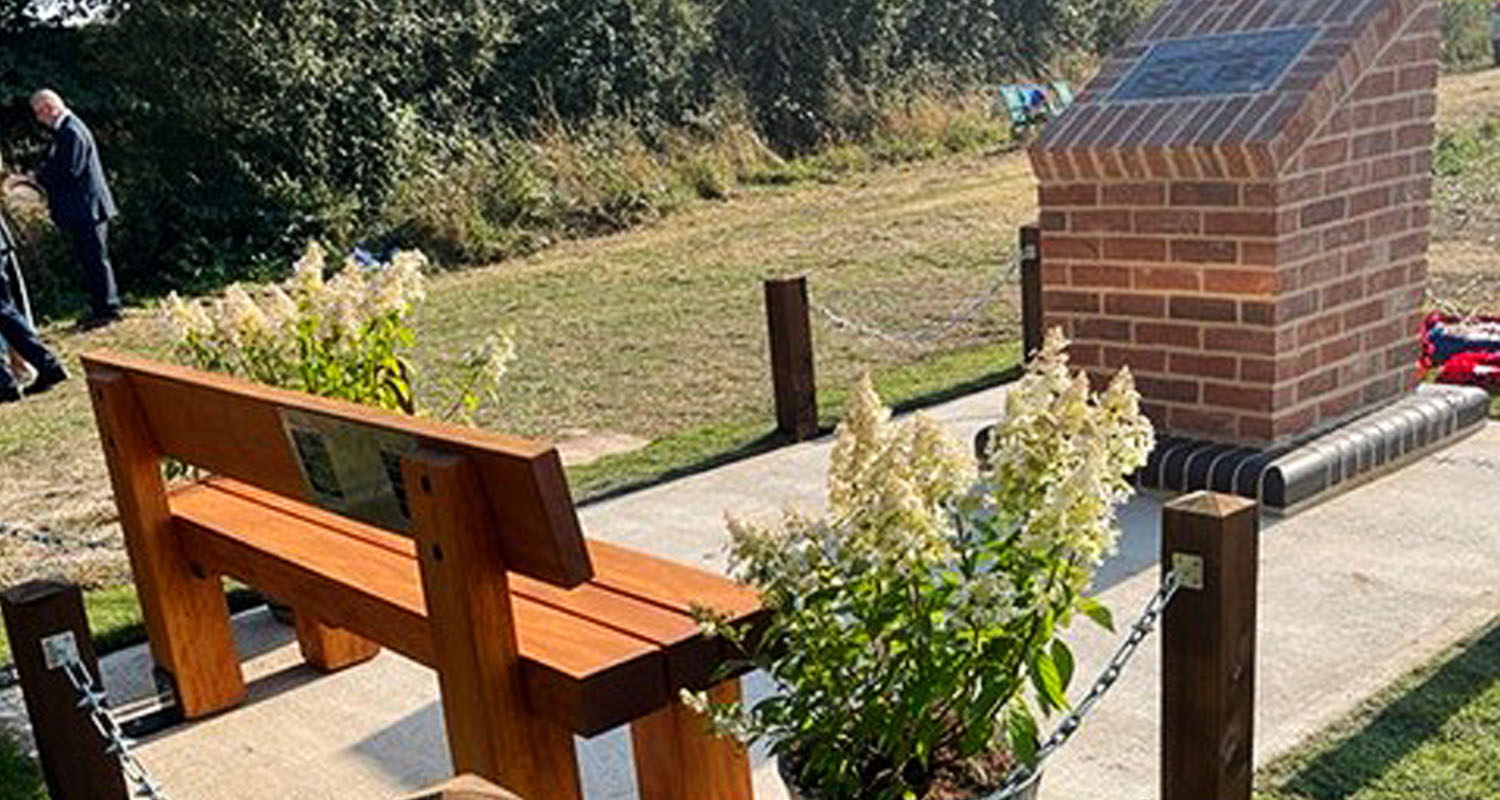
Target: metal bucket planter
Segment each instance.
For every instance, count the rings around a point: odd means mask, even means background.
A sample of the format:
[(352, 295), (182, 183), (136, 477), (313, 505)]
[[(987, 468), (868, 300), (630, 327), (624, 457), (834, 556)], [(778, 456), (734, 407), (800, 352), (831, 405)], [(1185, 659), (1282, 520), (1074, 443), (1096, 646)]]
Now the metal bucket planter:
[[(1032, 771), (1023, 781), (1012, 786), (1006, 786), (1000, 790), (975, 796), (972, 800), (1035, 800), (1039, 795), (1040, 778), (1042, 774), (1040, 770)], [(796, 785), (793, 777), (789, 772), (786, 758), (776, 758), (778, 772), (787, 790), (789, 800), (823, 800), (816, 790), (802, 788)]]

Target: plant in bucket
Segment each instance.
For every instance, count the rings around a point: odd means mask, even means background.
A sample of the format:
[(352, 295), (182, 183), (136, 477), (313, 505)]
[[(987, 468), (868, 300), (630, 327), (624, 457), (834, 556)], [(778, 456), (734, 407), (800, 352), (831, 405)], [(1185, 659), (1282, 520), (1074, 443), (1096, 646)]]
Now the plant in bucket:
[(1117, 539), (1116, 506), (1132, 493), (1126, 477), (1144, 464), (1154, 439), (1128, 371), (1122, 369), (1103, 392), (1092, 392), (1084, 374), (1068, 372), (1065, 338), (1054, 329), (1022, 378), (1007, 393), (1004, 412), (981, 459), (922, 414), (893, 422), (867, 377), (860, 379), (837, 435), (827, 484), (828, 512), (818, 519), (789, 511), (778, 525), (767, 527), (730, 519), (730, 561), (736, 576), (759, 589), (773, 616), (753, 635), (704, 615), (703, 626), (740, 647), (744, 662), (767, 673), (773, 689), (754, 703), (712, 704), (702, 694), (686, 696), (721, 732), (747, 742), (767, 740), (793, 796), (810, 800), (943, 800), (1035, 796), (1040, 718), (1070, 707), (1065, 692), (1074, 671), (1074, 657), (1057, 634), (1080, 614), (1111, 628), (1110, 612), (1083, 593)]

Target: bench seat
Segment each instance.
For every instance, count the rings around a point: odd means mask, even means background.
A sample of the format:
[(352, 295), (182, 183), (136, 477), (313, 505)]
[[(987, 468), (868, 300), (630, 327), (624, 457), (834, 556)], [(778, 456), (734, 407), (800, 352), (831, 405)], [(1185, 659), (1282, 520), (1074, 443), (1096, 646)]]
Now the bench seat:
[[(591, 736), (643, 716), (674, 701), (680, 688), (703, 689), (726, 676), (713, 672), (728, 656), (724, 641), (704, 636), (689, 611), (699, 604), (751, 623), (765, 614), (754, 592), (719, 576), (608, 543), (587, 542), (595, 577), (573, 588), (560, 588), (516, 573), (509, 577), (525, 693), (532, 711), (584, 736)], [(186, 559), (201, 573), (231, 575), (300, 609), (316, 609), (320, 622), (378, 641), (425, 665), (436, 664), (414, 540), (228, 478), (216, 477), (177, 488), (168, 495), (168, 507)]]

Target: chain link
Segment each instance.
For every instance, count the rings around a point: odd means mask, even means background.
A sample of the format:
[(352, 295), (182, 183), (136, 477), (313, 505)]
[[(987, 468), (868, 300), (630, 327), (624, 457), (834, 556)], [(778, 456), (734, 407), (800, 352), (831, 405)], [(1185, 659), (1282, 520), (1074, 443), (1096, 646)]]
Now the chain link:
[(1017, 249), (1011, 253), (1008, 265), (1003, 265), (991, 286), (963, 303), (944, 321), (926, 329), (910, 333), (892, 333), (841, 315), (814, 299), (809, 303), (834, 327), (850, 331), (859, 336), (881, 340), (892, 344), (915, 345), (942, 340), (964, 325), (974, 323), (982, 310), (1005, 298), (1019, 280), (1021, 264), (1025, 255)]
[(117, 757), (127, 784), (132, 788), (133, 796), (158, 800), (169, 800), (168, 796), (131, 751), (131, 743), (105, 705), (106, 696), (102, 688), (96, 687), (88, 670), (76, 658), (67, 660), (63, 665), (64, 674), (79, 696), (78, 708), (87, 710), (93, 725), (104, 743), (104, 753)]
[(1045, 742), (1039, 747), (1034, 764), (1029, 767), (1018, 767), (1003, 787), (989, 797), (998, 800), (1025, 786), (1032, 781), (1047, 758), (1074, 735), (1090, 712), (1115, 684), (1144, 641), (1155, 628), (1168, 605), (1183, 584), (1176, 570), (1167, 573), (1161, 584), (1108, 663), (1101, 671), (1087, 694), (1059, 724)]

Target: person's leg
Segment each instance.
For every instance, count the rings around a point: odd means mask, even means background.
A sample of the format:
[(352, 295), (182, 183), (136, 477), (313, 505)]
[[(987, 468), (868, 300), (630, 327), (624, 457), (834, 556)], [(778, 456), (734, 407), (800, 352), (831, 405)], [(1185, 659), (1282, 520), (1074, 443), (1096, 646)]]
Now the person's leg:
[(2, 337), (0, 337), (0, 403), (10, 402), (20, 398), (19, 384), (20, 380), (15, 366), (18, 355), (7, 348)]
[(83, 273), (85, 286), (90, 298), (90, 318), (108, 318), (118, 316), (121, 310), (111, 264), (109, 260), (107, 242), (108, 222), (100, 222), (95, 225), (78, 228), (70, 232), (75, 246), (75, 251)]
[(14, 402), (20, 400), (22, 396), (20, 387), (8, 369), (0, 365), (0, 404)]
[(0, 335), (10, 347), (37, 370), (36, 391), (44, 391), (67, 377), (67, 373), (60, 359), (41, 341), (36, 332), (26, 321), (16, 306), (6, 298), (0, 300)]

